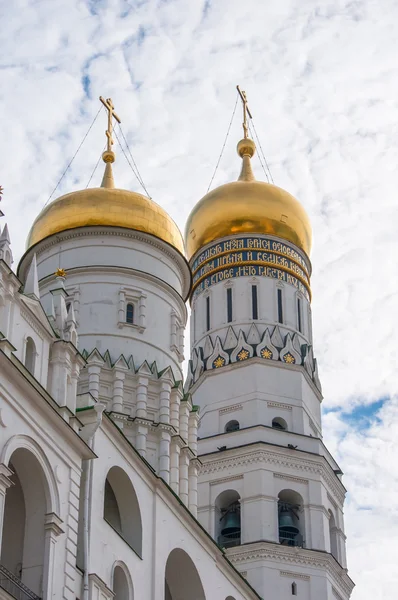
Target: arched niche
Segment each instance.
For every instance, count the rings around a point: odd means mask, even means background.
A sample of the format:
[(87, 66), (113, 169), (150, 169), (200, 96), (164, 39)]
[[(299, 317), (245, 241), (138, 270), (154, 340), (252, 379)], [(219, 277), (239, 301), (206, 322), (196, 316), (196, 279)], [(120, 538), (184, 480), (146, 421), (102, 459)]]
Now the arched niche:
[(133, 586), (130, 574), (126, 565), (121, 562), (117, 562), (114, 566), (113, 571), (113, 575), (112, 579), (113, 581), (112, 588), (115, 595), (113, 600), (134, 600)]
[(10, 457), (8, 465), (13, 472), (11, 479), (14, 485), (7, 489), (5, 500), (1, 554), (0, 563), (32, 591), (39, 596), (43, 596), (43, 589), (44, 561), (46, 552), (45, 517), (48, 513), (54, 512), (51, 500), (52, 495), (50, 491), (49, 484), (42, 467), (35, 455), (29, 449), (21, 447), (14, 450)]
[(286, 431), (287, 429), (287, 424), (285, 420), (283, 418), (279, 417), (275, 417), (272, 421), (272, 426), (275, 430), (276, 429), (283, 431)]
[(206, 600), (205, 595), (199, 574), (194, 563), (188, 554), (180, 548), (175, 548), (169, 555), (166, 563), (165, 574), (165, 593), (164, 600)]
[(25, 366), (33, 376), (35, 372), (36, 354), (36, 348), (35, 343), (31, 337), (27, 337), (26, 341), (25, 354), (25, 358), (24, 362)]
[(228, 422), (225, 427), (225, 433), (229, 433), (232, 432), (237, 431), (240, 429), (240, 425), (238, 421), (236, 420), (232, 420)]
[(215, 540), (220, 546), (226, 548), (240, 545), (241, 541), (241, 522), (240, 495), (236, 490), (228, 489), (219, 494), (215, 501)]
[(227, 600), (237, 600), (235, 598), (231, 596), (228, 596), (224, 599)]
[(142, 524), (140, 508), (134, 488), (130, 479), (124, 470), (114, 465), (108, 472), (104, 485), (104, 518), (108, 523), (131, 547), (142, 558)]
[(284, 545), (303, 547), (305, 542), (305, 526), (303, 504), (303, 497), (297, 492), (290, 489), (284, 489), (278, 495), (278, 516), (279, 542)]
[(330, 546), (330, 551), (333, 557), (337, 560), (339, 560), (338, 551), (337, 531), (336, 522), (333, 514), (331, 510), (329, 510), (329, 524)]

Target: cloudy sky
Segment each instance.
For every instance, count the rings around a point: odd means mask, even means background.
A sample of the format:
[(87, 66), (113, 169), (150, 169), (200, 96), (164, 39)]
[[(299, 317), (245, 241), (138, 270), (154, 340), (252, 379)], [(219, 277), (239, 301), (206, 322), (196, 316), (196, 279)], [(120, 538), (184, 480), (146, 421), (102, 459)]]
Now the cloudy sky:
[[(0, 4), (0, 144), (0, 183), (5, 189), (3, 207), (10, 229), (16, 263), (22, 254), (30, 225), (49, 197), (100, 107), (98, 96), (112, 97), (130, 146), (150, 195), (170, 212), (182, 229), (191, 207), (206, 192), (220, 152), (235, 103), (237, 82), (246, 90), (254, 121), (275, 182), (298, 197), (309, 213), (314, 230), (312, 287), (315, 349), (324, 391), (324, 439), (342, 465), (349, 494), (346, 511), (350, 574), (356, 582), (353, 600), (396, 600), (398, 578), (398, 420), (396, 328), (397, 297), (398, 155), (398, 4), (397, 0), (128, 0), (15, 0)], [(105, 114), (101, 112), (90, 134), (54, 196), (86, 186), (105, 143)], [(241, 134), (238, 111), (213, 186), (236, 178), (240, 167), (234, 148)], [(116, 186), (139, 190), (139, 185), (117, 145)], [(89, 185), (98, 185), (102, 175), (101, 164)], [(254, 163), (257, 179), (265, 177), (257, 157)]]

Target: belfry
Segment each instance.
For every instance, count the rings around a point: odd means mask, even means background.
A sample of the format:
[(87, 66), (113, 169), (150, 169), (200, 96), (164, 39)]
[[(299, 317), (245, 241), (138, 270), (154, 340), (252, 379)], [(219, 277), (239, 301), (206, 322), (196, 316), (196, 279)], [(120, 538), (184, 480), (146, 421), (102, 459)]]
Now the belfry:
[[(32, 225), (24, 254), (15, 273), (7, 224), (0, 236), (0, 600), (259, 600), (263, 599), (348, 600), (354, 585), (347, 574), (343, 517), (344, 489), (341, 470), (322, 442), (321, 406), (322, 394), (313, 347), (311, 316), (311, 225), (303, 207), (292, 195), (275, 185), (256, 180), (251, 162), (257, 147), (249, 136), (251, 115), (246, 95), (238, 86), (243, 109), (243, 137), (236, 146), (242, 165), (238, 180), (213, 189), (194, 206), (186, 225), (185, 240), (173, 219), (148, 195), (116, 187), (114, 144), (118, 127), (129, 149), (111, 98), (99, 98), (107, 113), (106, 148), (101, 157), (105, 165), (101, 186), (68, 192), (45, 206)], [(191, 306), (190, 360), (184, 377), (184, 335), (188, 319), (187, 300)]]

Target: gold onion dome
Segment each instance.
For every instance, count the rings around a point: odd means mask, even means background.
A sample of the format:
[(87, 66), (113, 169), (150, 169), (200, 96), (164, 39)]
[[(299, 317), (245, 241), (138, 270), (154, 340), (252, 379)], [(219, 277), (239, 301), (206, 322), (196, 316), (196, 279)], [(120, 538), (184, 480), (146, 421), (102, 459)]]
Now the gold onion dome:
[(106, 164), (104, 176), (100, 188), (91, 188), (66, 194), (62, 196), (44, 208), (34, 222), (28, 236), (27, 249), (53, 234), (72, 229), (89, 226), (105, 226), (120, 227), (143, 232), (154, 236), (170, 244), (177, 249), (180, 253), (184, 254), (184, 246), (182, 236), (178, 227), (165, 210), (148, 197), (135, 192), (115, 188), (111, 164), (114, 160), (113, 152), (105, 151), (102, 158)]
[(246, 137), (237, 144), (237, 151), (242, 160), (242, 169), (238, 181), (225, 184), (216, 188), (203, 197), (194, 208), (188, 218), (185, 231), (186, 248), (188, 260), (202, 247), (223, 237), (240, 234), (269, 234), (293, 243), (309, 256), (311, 248), (312, 232), (309, 218), (301, 204), (290, 194), (277, 186), (256, 180), (252, 171), (250, 158), (254, 155), (256, 147), (252, 140)]

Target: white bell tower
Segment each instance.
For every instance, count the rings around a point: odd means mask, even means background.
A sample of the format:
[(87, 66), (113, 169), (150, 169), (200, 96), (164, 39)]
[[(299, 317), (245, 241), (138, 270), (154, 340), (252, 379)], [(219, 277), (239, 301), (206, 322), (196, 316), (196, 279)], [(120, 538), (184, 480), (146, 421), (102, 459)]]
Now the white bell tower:
[(322, 393), (313, 352), (311, 317), (310, 261), (311, 227), (304, 209), (294, 197), (278, 187), (255, 180), (249, 162), (255, 151), (254, 142), (247, 137), (247, 102), (243, 93), (244, 137), (238, 144), (238, 153), (242, 159), (242, 170), (238, 181), (224, 185), (210, 192), (194, 208), (187, 222), (186, 241), (193, 277), (191, 300), (191, 359), (186, 387), (200, 411), (198, 454), (202, 463), (199, 475), (198, 498), (198, 518), (220, 546), (224, 547), (229, 558), (261, 596), (286, 600), (298, 595), (302, 600), (348, 600), (354, 585), (347, 574), (343, 514), (345, 492), (339, 467), (322, 442), (321, 409)]

